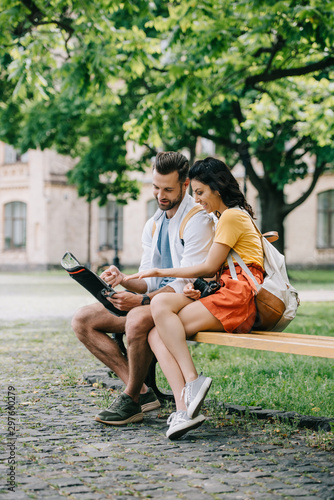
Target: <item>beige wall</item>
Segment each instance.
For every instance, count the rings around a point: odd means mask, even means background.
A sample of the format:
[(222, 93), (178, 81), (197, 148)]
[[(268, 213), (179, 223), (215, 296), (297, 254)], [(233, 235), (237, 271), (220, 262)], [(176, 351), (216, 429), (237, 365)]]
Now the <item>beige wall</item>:
[[(325, 173), (319, 180), (311, 196), (301, 205), (292, 212), (287, 218), (285, 226), (285, 235), (286, 247), (285, 251), (287, 263), (295, 266), (300, 264), (309, 266), (334, 265), (334, 249), (317, 249), (317, 194), (334, 188), (334, 174)], [(286, 190), (288, 202), (292, 202), (308, 189), (311, 181), (310, 175), (304, 179), (298, 181), (293, 184), (288, 186)]]
[[(66, 159), (51, 151), (28, 151), (28, 163), (3, 164), (4, 158), (4, 145), (0, 143), (0, 158), (1, 162), (0, 169), (0, 267), (23, 266), (33, 268), (41, 268), (51, 265), (59, 265), (60, 259), (68, 246), (77, 251), (79, 258), (87, 259), (87, 248), (83, 243), (88, 234), (87, 221), (87, 205), (83, 200), (78, 198), (75, 188), (67, 185), (65, 174), (71, 163)], [(4, 205), (13, 201), (20, 201), (27, 204), (27, 220), (26, 249), (4, 250)]]

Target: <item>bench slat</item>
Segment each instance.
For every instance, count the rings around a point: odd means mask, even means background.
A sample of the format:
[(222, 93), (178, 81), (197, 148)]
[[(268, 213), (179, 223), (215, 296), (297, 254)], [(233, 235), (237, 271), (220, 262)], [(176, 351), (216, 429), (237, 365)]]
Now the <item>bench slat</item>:
[(223, 332), (199, 332), (189, 340), (205, 343), (229, 346), (269, 351), (296, 354), (321, 357), (334, 359), (334, 337), (304, 335), (300, 334), (293, 334), (281, 332), (257, 332), (246, 334), (234, 334)]
[(257, 335), (264, 335), (274, 337), (285, 338), (289, 337), (290, 338), (305, 339), (309, 340), (310, 339), (316, 340), (316, 342), (325, 341), (329, 342), (330, 344), (334, 342), (334, 337), (328, 336), (327, 336), (300, 334), (284, 332), (275, 332), (255, 331), (255, 330), (250, 333), (252, 335), (256, 334)]

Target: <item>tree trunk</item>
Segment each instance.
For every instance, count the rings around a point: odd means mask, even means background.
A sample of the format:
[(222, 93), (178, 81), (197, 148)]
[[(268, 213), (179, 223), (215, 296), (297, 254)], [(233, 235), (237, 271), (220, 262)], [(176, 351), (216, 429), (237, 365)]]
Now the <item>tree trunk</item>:
[(273, 231), (277, 231), (279, 235), (279, 240), (275, 244), (276, 248), (282, 253), (284, 254), (285, 243), (284, 226), (284, 221), (283, 208), (285, 207), (283, 191), (276, 190), (271, 184), (270, 188), (267, 184), (267, 187), (263, 192), (259, 192), (260, 199), (262, 220), (261, 223), (261, 228), (262, 232)]

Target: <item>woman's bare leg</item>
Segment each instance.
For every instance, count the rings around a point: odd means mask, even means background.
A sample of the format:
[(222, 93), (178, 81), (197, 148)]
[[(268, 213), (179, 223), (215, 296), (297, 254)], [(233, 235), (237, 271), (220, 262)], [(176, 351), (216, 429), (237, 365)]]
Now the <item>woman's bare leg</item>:
[(166, 347), (175, 359), (181, 370), (184, 378), (186, 382), (197, 379), (197, 373), (186, 343), (186, 334), (182, 323), (178, 315), (179, 310), (193, 301), (182, 294), (164, 294), (162, 293), (155, 296), (151, 303), (151, 307), (152, 315), (160, 337)]
[(153, 318), (160, 337), (167, 349), (174, 358), (182, 373), (185, 382), (190, 382), (197, 379), (198, 375), (187, 345), (186, 340), (198, 331), (203, 329), (221, 331), (223, 330), (221, 323), (211, 314), (201, 302), (192, 300), (181, 294), (158, 294), (152, 299), (151, 307)]
[(185, 385), (185, 381), (179, 366), (174, 358), (161, 339), (156, 328), (154, 328), (149, 332), (148, 341), (153, 352), (154, 352), (172, 390), (174, 395), (176, 406), (176, 411), (171, 414), (167, 420), (168, 429), (165, 435), (172, 440), (177, 439), (189, 431), (198, 428), (205, 421), (205, 417), (202, 415), (197, 415), (192, 418), (187, 415), (187, 406), (185, 402), (185, 398), (181, 396)]
[(148, 341), (151, 349), (155, 355), (160, 366), (166, 378), (173, 393), (177, 410), (186, 410), (186, 407), (183, 398), (181, 400), (181, 394), (185, 385), (185, 381), (179, 366), (174, 358), (161, 339), (155, 327), (149, 332)]
[(223, 325), (221, 323), (198, 299), (182, 309), (179, 313), (179, 317), (182, 322), (183, 323), (187, 339), (191, 338), (195, 334), (200, 331), (224, 331)]

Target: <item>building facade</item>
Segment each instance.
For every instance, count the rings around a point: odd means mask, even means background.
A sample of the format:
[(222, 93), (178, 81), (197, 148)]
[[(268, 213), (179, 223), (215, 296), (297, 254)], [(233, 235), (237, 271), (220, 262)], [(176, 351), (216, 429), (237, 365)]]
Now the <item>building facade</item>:
[[(81, 263), (91, 263), (93, 269), (118, 261), (125, 267), (138, 267), (141, 254), (141, 235), (145, 222), (156, 210), (156, 202), (152, 194), (152, 179), (150, 171), (140, 175), (141, 191), (140, 198), (123, 207), (110, 200), (106, 206), (100, 208), (95, 201), (89, 204), (77, 195), (76, 188), (68, 184), (66, 173), (74, 164), (71, 160), (52, 151), (30, 151), (21, 158), (11, 146), (0, 142), (0, 270), (41, 270), (59, 266), (61, 258), (66, 251), (72, 252)], [(325, 174), (320, 179), (311, 196), (288, 216), (285, 222), (286, 259), (289, 266), (334, 266), (334, 174)], [(287, 201), (294, 201), (309, 186), (310, 178), (306, 178), (286, 187)], [(256, 190), (249, 184), (247, 191), (247, 198), (253, 207), (257, 207)]]

